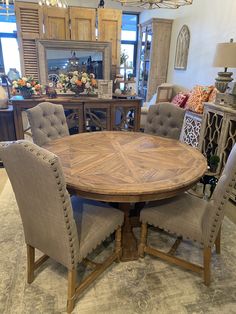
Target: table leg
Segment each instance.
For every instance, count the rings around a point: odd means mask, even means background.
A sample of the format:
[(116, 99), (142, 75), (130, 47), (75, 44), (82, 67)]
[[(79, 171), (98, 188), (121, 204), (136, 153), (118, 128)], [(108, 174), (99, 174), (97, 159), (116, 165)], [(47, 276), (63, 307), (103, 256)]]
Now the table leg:
[(121, 261), (129, 261), (138, 259), (138, 249), (137, 240), (134, 235), (131, 224), (130, 219), (130, 213), (131, 205), (128, 203), (120, 203), (119, 207), (124, 213), (125, 218), (124, 219), (124, 224), (122, 230), (122, 252)]

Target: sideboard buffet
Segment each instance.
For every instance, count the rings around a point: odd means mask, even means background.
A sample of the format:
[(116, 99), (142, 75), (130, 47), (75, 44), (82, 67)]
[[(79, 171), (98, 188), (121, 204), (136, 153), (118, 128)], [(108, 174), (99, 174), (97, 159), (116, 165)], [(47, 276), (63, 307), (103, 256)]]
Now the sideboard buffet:
[[(203, 154), (207, 156), (208, 154), (213, 155), (219, 156), (220, 160), (216, 173), (218, 176), (222, 171), (228, 158), (230, 152), (236, 142), (236, 110), (229, 106), (217, 105), (210, 103), (205, 103), (204, 107), (204, 111), (203, 115), (198, 147)], [(236, 201), (236, 184), (231, 196), (232, 201)]]
[(94, 130), (116, 130), (139, 131), (140, 127), (140, 112), (142, 103), (142, 99), (137, 97), (132, 99), (99, 99), (95, 97), (86, 97), (63, 96), (53, 99), (43, 98), (21, 99), (14, 98), (9, 101), (13, 109), (15, 130), (16, 134), (16, 139), (23, 139), (25, 130), (24, 130), (22, 118), (22, 112), (37, 105), (42, 102), (48, 101), (57, 104), (62, 104), (65, 110), (69, 112), (67, 116), (67, 122), (70, 129), (71, 120), (75, 120), (76, 122), (79, 133)]

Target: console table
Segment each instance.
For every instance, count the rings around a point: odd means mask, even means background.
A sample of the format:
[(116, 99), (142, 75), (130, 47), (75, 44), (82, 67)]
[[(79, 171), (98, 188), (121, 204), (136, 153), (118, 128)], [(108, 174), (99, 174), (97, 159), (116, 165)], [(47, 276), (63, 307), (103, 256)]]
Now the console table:
[(57, 104), (62, 104), (65, 110), (73, 112), (67, 116), (69, 125), (72, 119), (76, 120), (79, 134), (80, 133), (90, 130), (90, 125), (95, 126), (95, 130), (116, 130), (139, 131), (140, 127), (140, 115), (142, 99), (137, 97), (132, 99), (100, 99), (93, 97), (84, 97), (62, 96), (54, 99), (42, 98), (22, 99), (14, 97), (9, 101), (13, 107), (15, 129), (16, 131), (16, 139), (24, 139), (24, 132), (22, 118), (22, 111), (33, 107), (42, 102), (46, 101)]
[[(216, 155), (220, 157), (220, 161), (215, 175), (219, 175), (223, 169), (225, 165), (228, 158), (230, 152), (236, 142), (236, 110), (231, 107), (227, 106), (217, 105), (210, 103), (205, 103), (201, 131), (200, 136), (199, 149), (205, 156), (209, 154)], [(236, 202), (236, 184), (232, 193), (231, 198)]]

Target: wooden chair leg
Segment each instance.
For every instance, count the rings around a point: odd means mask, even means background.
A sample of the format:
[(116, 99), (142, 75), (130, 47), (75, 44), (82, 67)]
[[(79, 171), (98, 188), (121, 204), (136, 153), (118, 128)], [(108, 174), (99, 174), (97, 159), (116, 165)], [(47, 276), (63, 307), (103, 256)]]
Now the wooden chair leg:
[(216, 253), (219, 254), (221, 253), (221, 226), (219, 230), (215, 241)]
[(121, 261), (120, 260), (122, 253), (121, 238), (121, 228), (120, 226), (116, 229), (115, 236), (115, 252), (117, 255), (117, 261)]
[(139, 248), (139, 255), (140, 257), (144, 257), (144, 249), (146, 245), (147, 241), (147, 231), (148, 233), (147, 223), (142, 223), (141, 228), (141, 236)]
[(29, 284), (33, 282), (34, 278), (34, 270), (35, 254), (35, 248), (27, 244), (27, 281)]
[(207, 287), (208, 286), (210, 285), (211, 269), (210, 270), (211, 266), (211, 248), (207, 247), (204, 247), (204, 283)]
[(74, 308), (76, 295), (75, 296), (76, 288), (76, 281), (77, 273), (76, 269), (72, 270), (68, 270), (68, 290), (67, 307), (67, 313), (71, 313), (72, 312)]

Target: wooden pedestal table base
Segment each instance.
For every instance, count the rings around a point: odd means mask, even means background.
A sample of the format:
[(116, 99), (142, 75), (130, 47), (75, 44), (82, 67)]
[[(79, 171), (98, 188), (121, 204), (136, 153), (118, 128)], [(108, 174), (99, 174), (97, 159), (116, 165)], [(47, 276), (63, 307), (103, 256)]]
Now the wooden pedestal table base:
[(138, 259), (138, 245), (137, 240), (133, 232), (133, 229), (130, 220), (130, 211), (131, 207), (130, 203), (122, 203), (119, 205), (119, 209), (123, 211), (125, 216), (123, 228), (122, 226), (122, 252), (121, 261), (129, 261)]

